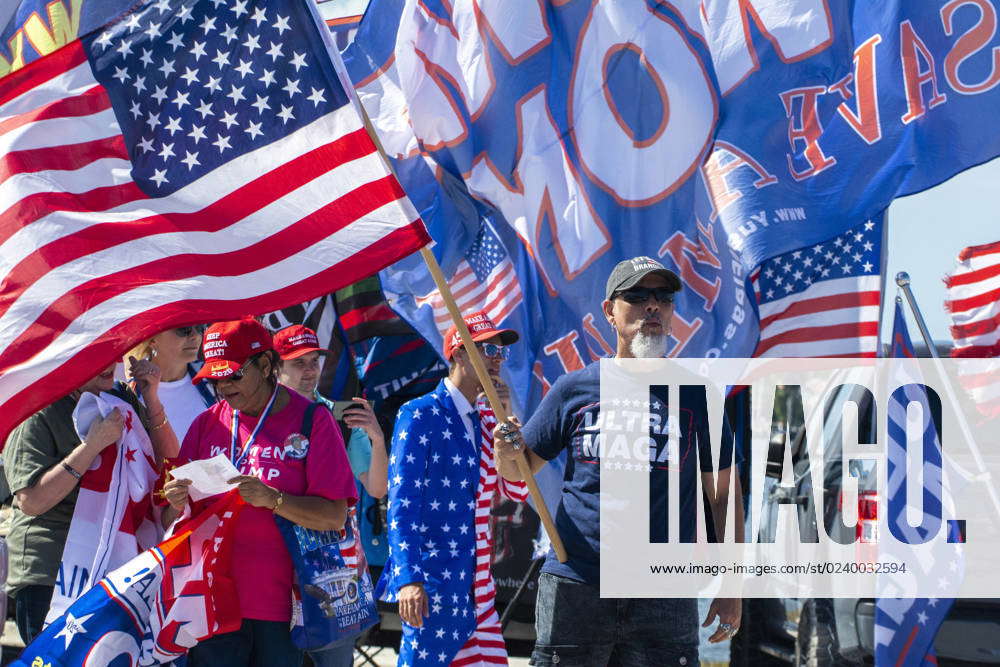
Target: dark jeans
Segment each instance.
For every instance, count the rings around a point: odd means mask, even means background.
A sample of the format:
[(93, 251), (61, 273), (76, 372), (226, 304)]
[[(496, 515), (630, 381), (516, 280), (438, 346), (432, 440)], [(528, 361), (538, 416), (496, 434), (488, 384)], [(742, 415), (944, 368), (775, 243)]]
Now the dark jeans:
[(15, 592), (15, 621), (22, 640), (27, 646), (42, 630), (44, 623), (52, 598), (54, 586), (40, 585), (28, 585)]
[(197, 644), (188, 653), (187, 667), (299, 667), (302, 662), (303, 653), (292, 642), (288, 622), (282, 622), (245, 619), (239, 630), (214, 636)]
[(336, 643), (332, 646), (324, 649), (308, 652), (313, 663), (314, 667), (351, 667), (354, 662), (354, 647), (358, 636), (352, 636)]
[(530, 664), (541, 666), (574, 667), (603, 667), (607, 665), (634, 667), (698, 666), (698, 602), (693, 599), (601, 599), (598, 587), (542, 572), (539, 578), (536, 606), (536, 643)]

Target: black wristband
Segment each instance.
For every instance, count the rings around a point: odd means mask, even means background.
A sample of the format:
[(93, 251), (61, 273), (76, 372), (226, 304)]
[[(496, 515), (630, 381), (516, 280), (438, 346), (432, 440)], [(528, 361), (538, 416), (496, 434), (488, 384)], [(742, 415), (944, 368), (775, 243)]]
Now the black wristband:
[(71, 466), (64, 461), (60, 461), (62, 467), (70, 474), (78, 480), (82, 480), (82, 474), (80, 473)]

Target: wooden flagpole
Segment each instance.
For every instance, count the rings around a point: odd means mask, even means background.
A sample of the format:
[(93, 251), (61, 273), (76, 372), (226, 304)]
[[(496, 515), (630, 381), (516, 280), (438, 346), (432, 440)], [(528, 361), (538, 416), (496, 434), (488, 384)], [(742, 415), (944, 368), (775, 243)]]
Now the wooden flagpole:
[[(509, 417), (498, 395), (479, 351), (475, 344), (436, 258), (428, 246), (424, 246), (420, 251), (461, 338), (477, 376), (484, 390), (499, 424), (508, 424)], [(532, 472), (525, 454), (521, 451), (516, 460), (517, 467), (528, 488), (530, 495), (555, 552), (560, 562), (566, 562), (567, 555), (552, 518)]]
[[(509, 416), (500, 400), (481, 355), (473, 340), (471, 335), (438, 262), (428, 246), (423, 246), (420, 251), (422, 257), (457, 329), (480, 383), (483, 387), (494, 414), (499, 424), (504, 425), (509, 422)], [(525, 454), (521, 451), (516, 460), (518, 470), (526, 484), (538, 515), (559, 561), (566, 562), (568, 557), (551, 515), (535, 479)], [(361, 102), (357, 100), (355, 105), (364, 123), (366, 130), (390, 172), (395, 176), (395, 172)]]

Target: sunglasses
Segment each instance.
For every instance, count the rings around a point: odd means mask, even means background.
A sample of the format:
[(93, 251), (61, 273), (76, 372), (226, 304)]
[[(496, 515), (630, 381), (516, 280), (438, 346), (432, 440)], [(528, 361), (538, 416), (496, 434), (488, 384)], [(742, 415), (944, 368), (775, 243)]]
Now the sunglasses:
[(202, 335), (208, 326), (205, 325), (196, 325), (192, 326), (174, 328), (173, 331), (179, 338), (186, 338), (196, 334)]
[(207, 378), (208, 382), (214, 386), (223, 381), (240, 382), (245, 376), (246, 369), (255, 364), (259, 356), (260, 355), (256, 355), (250, 358), (241, 368), (230, 375), (223, 378)]
[(492, 343), (486, 343), (484, 344), (478, 344), (477, 347), (485, 358), (490, 359), (494, 359), (498, 358), (504, 360), (509, 359), (510, 353), (510, 349), (505, 346)]
[(668, 288), (664, 287), (651, 288), (645, 287), (635, 287), (617, 292), (614, 296), (620, 297), (630, 304), (638, 304), (647, 302), (651, 297), (655, 297), (660, 303), (667, 304), (672, 304), (674, 301), (674, 292)]

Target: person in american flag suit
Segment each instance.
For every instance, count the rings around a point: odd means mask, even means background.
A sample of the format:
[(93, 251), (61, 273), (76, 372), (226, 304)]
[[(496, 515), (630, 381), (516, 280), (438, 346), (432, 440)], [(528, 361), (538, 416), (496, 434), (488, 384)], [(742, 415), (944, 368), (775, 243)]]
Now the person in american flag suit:
[[(493, 455), (492, 429), (496, 421), (485, 400), (478, 398), (482, 389), (454, 325), (444, 336), (444, 357), (451, 363), (449, 374), (432, 392), (402, 405), (396, 421), (390, 456), (388, 521), (389, 556), (377, 589), (383, 600), (398, 602), (403, 628), (398, 665), (472, 665), (507, 664), (507, 656), (497, 614), (494, 608), (495, 588), (489, 569), (492, 540), (489, 527), (489, 511), (495, 492), (523, 502), (528, 494), (524, 482), (508, 482), (497, 475)], [(499, 377), (500, 368), (510, 345), (520, 338), (514, 330), (499, 330), (485, 313), (478, 312), (464, 318), (502, 398), (509, 395)]]

